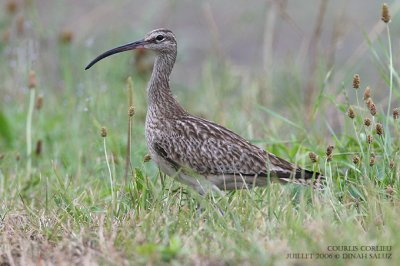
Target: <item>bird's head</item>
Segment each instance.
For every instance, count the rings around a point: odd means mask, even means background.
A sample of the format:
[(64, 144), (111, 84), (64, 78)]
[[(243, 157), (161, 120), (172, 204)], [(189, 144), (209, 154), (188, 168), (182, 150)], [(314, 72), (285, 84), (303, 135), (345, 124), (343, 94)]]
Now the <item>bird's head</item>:
[(171, 53), (175, 51), (177, 46), (175, 35), (170, 30), (166, 29), (157, 29), (148, 33), (143, 40), (145, 43), (142, 48), (150, 49), (161, 53)]
[(163, 53), (167, 54), (172, 53), (176, 53), (177, 45), (176, 41), (175, 36), (170, 30), (161, 28), (162, 29), (157, 29), (150, 32), (145, 35), (144, 39), (140, 40), (124, 45), (114, 48), (103, 53), (90, 62), (85, 69), (87, 70), (96, 63), (101, 60), (105, 58), (114, 54), (130, 50), (135, 50), (133, 49), (141, 48), (153, 50), (159, 53)]

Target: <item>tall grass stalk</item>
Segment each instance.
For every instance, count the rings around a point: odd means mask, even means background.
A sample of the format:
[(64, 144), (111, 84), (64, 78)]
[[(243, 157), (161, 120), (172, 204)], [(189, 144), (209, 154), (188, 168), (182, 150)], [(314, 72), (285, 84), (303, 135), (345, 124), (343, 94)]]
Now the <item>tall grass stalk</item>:
[[(356, 124), (353, 118), (352, 121), (352, 122), (354, 130), (356, 137), (357, 142), (359, 146), (362, 158), (363, 159), (365, 158), (364, 149), (361, 141), (359, 136), (359, 132), (357, 130)], [(366, 175), (367, 170), (365, 169), (364, 170)]]
[(326, 185), (326, 190), (328, 196), (329, 194), (329, 197), (333, 197), (332, 189), (333, 185), (333, 180), (331, 164), (331, 163), (327, 161), (329, 160), (325, 160), (325, 164), (324, 169), (325, 169)]
[(125, 180), (125, 184), (127, 184), (128, 177), (130, 166), (131, 148), (131, 143), (132, 125), (132, 118), (129, 114), (128, 121), (128, 128), (127, 145), (127, 151), (125, 165), (125, 174), (124, 176)]
[(384, 144), (386, 148), (388, 140), (388, 139), (390, 135), (389, 132), (389, 123), (391, 108), (392, 97), (393, 85), (393, 60), (391, 42), (391, 38), (389, 25), (390, 24), (386, 23), (386, 28), (388, 41), (389, 59), (389, 97), (387, 110), (386, 121), (385, 129), (386, 133), (385, 138), (385, 142)]
[(359, 102), (358, 89), (356, 91), (356, 98), (358, 109), (361, 110), (361, 106)]
[(115, 202), (114, 188), (113, 181), (113, 177), (109, 161), (107, 151), (106, 142), (107, 130), (104, 128), (103, 127), (101, 131), (101, 135), (103, 138), (103, 145), (104, 153), (108, 171), (110, 184), (112, 201), (112, 209), (114, 212)]
[(134, 113), (133, 102), (133, 82), (131, 77), (128, 77), (127, 81), (128, 99), (128, 108), (129, 106), (128, 113), (128, 123), (127, 144), (127, 148), (125, 166), (125, 174), (124, 176), (125, 180), (125, 184), (127, 184), (129, 171), (130, 170), (131, 162), (131, 149), (132, 121)]
[(29, 177), (31, 176), (32, 166), (32, 157), (31, 159), (32, 151), (32, 123), (33, 113), (35, 102), (35, 88), (31, 87), (29, 91), (30, 96), (28, 110), (26, 126), (26, 140), (27, 146), (26, 144), (27, 150), (27, 167), (26, 172), (27, 170), (27, 176)]

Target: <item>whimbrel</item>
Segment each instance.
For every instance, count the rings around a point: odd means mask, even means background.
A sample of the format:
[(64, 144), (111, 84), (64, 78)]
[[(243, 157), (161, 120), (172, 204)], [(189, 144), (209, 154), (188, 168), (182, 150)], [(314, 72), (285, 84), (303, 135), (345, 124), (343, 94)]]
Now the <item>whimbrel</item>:
[(303, 183), (308, 180), (324, 178), (319, 174), (303, 169), (254, 145), (235, 133), (215, 123), (192, 115), (185, 111), (173, 96), (169, 84), (169, 78), (177, 56), (177, 43), (174, 33), (167, 29), (157, 29), (150, 32), (142, 39), (107, 51), (95, 58), (86, 68), (87, 70), (97, 62), (111, 55), (125, 51), (141, 48), (149, 49), (156, 52), (156, 56), (151, 77), (147, 89), (148, 106), (145, 127), (145, 134), (148, 148), (152, 158), (164, 173), (192, 187), (202, 194), (215, 189), (226, 190), (249, 188), (256, 186), (266, 186), (271, 181), (277, 180), (283, 182), (296, 182)]

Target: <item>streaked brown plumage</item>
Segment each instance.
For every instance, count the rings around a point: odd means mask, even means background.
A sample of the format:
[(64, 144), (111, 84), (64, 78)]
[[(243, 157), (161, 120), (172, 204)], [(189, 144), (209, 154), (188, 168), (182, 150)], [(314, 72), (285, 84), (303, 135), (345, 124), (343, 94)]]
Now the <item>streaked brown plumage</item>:
[(100, 60), (115, 53), (134, 49), (139, 47), (153, 50), (157, 52), (152, 74), (147, 90), (148, 100), (148, 107), (145, 132), (148, 148), (153, 159), (164, 173), (195, 188), (201, 194), (214, 189), (229, 190), (233, 189), (250, 188), (254, 186), (266, 186), (270, 180), (289, 181), (302, 183), (314, 177), (319, 180), (323, 177), (318, 173), (314, 173), (300, 168), (252, 144), (233, 132), (217, 124), (190, 114), (184, 110), (172, 95), (169, 85), (169, 77), (175, 62), (177, 51), (177, 44), (174, 34), (168, 29), (156, 29), (147, 34), (142, 40), (115, 48), (102, 54), (91, 62), (86, 68), (87, 69)]

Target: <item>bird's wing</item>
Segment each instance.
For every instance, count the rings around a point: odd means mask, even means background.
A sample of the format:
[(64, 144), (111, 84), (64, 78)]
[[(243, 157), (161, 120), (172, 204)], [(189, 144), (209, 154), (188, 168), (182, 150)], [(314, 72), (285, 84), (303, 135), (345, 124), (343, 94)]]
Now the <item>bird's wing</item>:
[(160, 137), (154, 143), (155, 147), (152, 147), (174, 167), (185, 167), (203, 175), (231, 175), (233, 174), (247, 176), (266, 176), (270, 173), (279, 177), (289, 178), (298, 168), (294, 165), (252, 144), (233, 132), (215, 123), (199, 118), (191, 116), (186, 116), (169, 123), (170, 129), (160, 133)]

